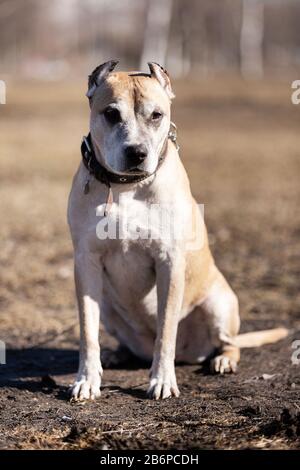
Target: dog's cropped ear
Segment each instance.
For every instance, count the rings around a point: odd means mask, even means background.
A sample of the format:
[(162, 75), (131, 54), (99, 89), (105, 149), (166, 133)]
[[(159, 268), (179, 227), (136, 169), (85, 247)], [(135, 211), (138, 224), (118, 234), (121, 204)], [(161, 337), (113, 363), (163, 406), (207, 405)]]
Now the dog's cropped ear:
[(150, 68), (151, 77), (152, 77), (156, 78), (167, 94), (170, 99), (175, 98), (175, 96), (172, 90), (171, 84), (169, 76), (167, 72), (163, 67), (158, 64), (154, 62), (148, 62), (149, 70)]
[(96, 67), (89, 77), (88, 78), (88, 90), (86, 94), (86, 96), (90, 99), (91, 99), (96, 89), (100, 84), (108, 75), (108, 74), (114, 70), (119, 61), (115, 60), (111, 60), (111, 61), (106, 62)]

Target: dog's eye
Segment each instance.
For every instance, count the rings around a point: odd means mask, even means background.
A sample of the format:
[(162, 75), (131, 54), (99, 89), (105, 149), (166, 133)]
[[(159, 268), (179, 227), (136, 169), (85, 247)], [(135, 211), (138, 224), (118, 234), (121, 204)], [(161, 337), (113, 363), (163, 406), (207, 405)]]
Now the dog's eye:
[(103, 113), (105, 118), (109, 123), (113, 125), (119, 123), (121, 120), (121, 115), (119, 110), (115, 108), (109, 107), (105, 109)]
[(154, 111), (151, 116), (151, 118), (153, 121), (157, 121), (161, 119), (162, 117), (162, 113), (158, 111)]

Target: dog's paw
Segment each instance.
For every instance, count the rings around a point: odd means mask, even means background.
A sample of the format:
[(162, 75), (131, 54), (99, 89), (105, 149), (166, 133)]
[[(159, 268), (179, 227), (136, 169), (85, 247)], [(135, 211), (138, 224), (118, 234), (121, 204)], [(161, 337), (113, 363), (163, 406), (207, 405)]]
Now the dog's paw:
[(159, 374), (156, 376), (151, 376), (150, 383), (147, 394), (148, 397), (155, 400), (164, 399), (168, 398), (172, 396), (179, 397), (180, 393), (177, 385), (175, 373), (173, 374)]
[(234, 360), (230, 358), (225, 355), (219, 355), (212, 359), (211, 364), (211, 371), (214, 373), (224, 374), (225, 373), (235, 373), (237, 370), (237, 362)]
[(96, 370), (91, 373), (91, 372), (79, 374), (76, 380), (73, 385), (70, 389), (71, 400), (78, 401), (89, 400), (93, 400), (100, 397), (101, 394), (100, 389), (101, 384), (102, 368), (100, 370)]

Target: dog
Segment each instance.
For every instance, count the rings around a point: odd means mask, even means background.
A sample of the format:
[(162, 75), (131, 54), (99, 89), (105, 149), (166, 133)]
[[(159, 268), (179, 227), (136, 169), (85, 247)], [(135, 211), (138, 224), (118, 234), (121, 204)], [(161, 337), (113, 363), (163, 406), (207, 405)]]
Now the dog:
[[(257, 346), (279, 340), (287, 335), (285, 327), (239, 335), (240, 321), (237, 297), (217, 267), (210, 251), (206, 229), (201, 213), (191, 193), (188, 177), (179, 156), (174, 128), (171, 123), (171, 102), (174, 97), (169, 76), (164, 68), (155, 63), (149, 63), (150, 73), (134, 72), (115, 72), (117, 61), (109, 61), (97, 67), (89, 77), (87, 95), (90, 106), (90, 133), (84, 140), (81, 148), (82, 161), (74, 178), (68, 204), (68, 220), (74, 248), (75, 282), (80, 321), (80, 357), (77, 378), (71, 389), (71, 397), (76, 400), (94, 399), (100, 396), (102, 370), (99, 341), (99, 321), (100, 317), (107, 331), (136, 356), (152, 362), (148, 396), (157, 400), (179, 395), (175, 372), (175, 361), (194, 364), (210, 358), (212, 371), (219, 374), (235, 372), (240, 358), (240, 348)], [(186, 227), (181, 236), (166, 237), (159, 232), (162, 224), (153, 222), (154, 236), (117, 237), (115, 232), (109, 233), (109, 223), (118, 227), (126, 209), (135, 227), (142, 233), (145, 227), (145, 214), (149, 215), (152, 206), (167, 208), (167, 215), (180, 221), (175, 227)]]

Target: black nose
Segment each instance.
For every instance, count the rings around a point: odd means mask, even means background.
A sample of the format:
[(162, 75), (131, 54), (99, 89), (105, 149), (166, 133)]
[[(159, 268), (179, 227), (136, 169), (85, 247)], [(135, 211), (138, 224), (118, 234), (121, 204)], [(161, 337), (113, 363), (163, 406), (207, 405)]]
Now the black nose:
[(140, 164), (144, 161), (147, 156), (147, 151), (146, 147), (142, 144), (138, 145), (131, 145), (126, 147), (124, 152), (128, 162), (129, 166), (132, 167), (136, 166)]

